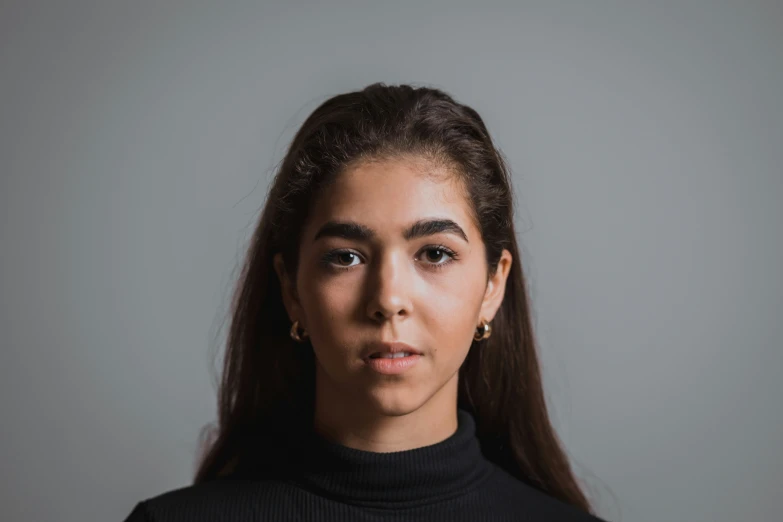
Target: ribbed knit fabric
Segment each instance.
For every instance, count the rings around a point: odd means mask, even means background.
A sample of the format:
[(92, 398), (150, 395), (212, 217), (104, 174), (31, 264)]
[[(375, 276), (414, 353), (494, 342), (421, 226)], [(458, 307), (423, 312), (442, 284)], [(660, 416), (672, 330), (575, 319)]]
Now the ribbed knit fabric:
[(390, 453), (378, 453), (358, 450), (331, 442), (313, 432), (304, 435), (283, 452), (286, 469), (263, 477), (223, 478), (170, 491), (138, 503), (124, 522), (213, 522), (309, 521), (332, 522), (371, 521), (466, 521), (547, 521), (584, 522), (601, 520), (526, 485), (483, 457), (475, 431), (475, 421), (469, 412), (459, 409), (457, 431), (444, 441), (425, 447)]

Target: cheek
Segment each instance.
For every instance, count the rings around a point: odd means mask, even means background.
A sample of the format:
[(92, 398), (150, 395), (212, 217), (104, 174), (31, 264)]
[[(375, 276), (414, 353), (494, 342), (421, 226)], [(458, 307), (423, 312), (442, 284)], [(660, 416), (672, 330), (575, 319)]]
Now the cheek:
[(338, 278), (304, 279), (300, 293), (300, 300), (309, 330), (314, 340), (320, 340), (327, 343), (340, 342), (341, 337), (346, 335), (346, 326), (351, 322), (351, 316), (357, 305), (358, 295), (356, 285), (347, 285)]
[(426, 318), (424, 324), (433, 347), (459, 347), (458, 351), (467, 350), (471, 342), (471, 338), (476, 327), (476, 319), (479, 308), (474, 302), (476, 298), (470, 297), (459, 299), (428, 300), (426, 310), (420, 306), (421, 316)]
[(417, 303), (419, 315), (422, 320), (430, 345), (444, 357), (464, 357), (470, 347), (473, 335), (478, 324), (478, 314), (480, 310), (485, 288), (483, 282), (469, 271), (463, 271), (453, 277), (445, 278), (438, 284), (430, 287), (428, 292)]
[(428, 286), (426, 293), (422, 300), (428, 306), (441, 311), (443, 315), (465, 322), (466, 317), (471, 317), (470, 321), (474, 321), (479, 310), (485, 289), (484, 281), (477, 277), (478, 270), (473, 270), (466, 267), (467, 269), (456, 271)]

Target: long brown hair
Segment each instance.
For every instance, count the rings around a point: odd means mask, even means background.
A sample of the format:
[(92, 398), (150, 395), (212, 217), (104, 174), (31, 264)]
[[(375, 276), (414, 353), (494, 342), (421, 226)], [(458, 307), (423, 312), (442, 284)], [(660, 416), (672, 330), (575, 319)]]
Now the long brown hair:
[(545, 402), (528, 297), (513, 220), (513, 201), (509, 173), (501, 152), (495, 147), (486, 126), (477, 112), (439, 89), (377, 83), (358, 91), (337, 95), (323, 102), (305, 121), (294, 138), (274, 178), (235, 291), (219, 393), (217, 434), (201, 458), (193, 483), (199, 483), (236, 472), (258, 451), (260, 436), (275, 433), (281, 436), (306, 427), (312, 421), (314, 385), (314, 356), (309, 341), (301, 346), (289, 337), (290, 322), (283, 305), (280, 284), (272, 266), (274, 254), (281, 251), (287, 274), (296, 274), (300, 234), (313, 201), (321, 189), (351, 162), (404, 155), (419, 155), (451, 166), (462, 180), (485, 246), (488, 274), (496, 270), (502, 250), (508, 248), (514, 259), (507, 280), (504, 299), (493, 321), (491, 337), (471, 348), (459, 372), (458, 406), (471, 412), (476, 420), (477, 434), (485, 456), (520, 480), (548, 494), (592, 514), (591, 506), (579, 485), (550, 420)]

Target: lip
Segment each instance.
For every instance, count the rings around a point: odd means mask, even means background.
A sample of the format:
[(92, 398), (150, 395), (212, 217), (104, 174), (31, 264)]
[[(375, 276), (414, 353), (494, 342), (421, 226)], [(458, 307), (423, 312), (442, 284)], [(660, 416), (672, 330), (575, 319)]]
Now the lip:
[(370, 359), (370, 356), (376, 353), (395, 353), (404, 352), (421, 356), (422, 352), (408, 344), (400, 341), (395, 341), (393, 342), (383, 342), (373, 343), (364, 350), (362, 357), (365, 361)]
[[(389, 342), (387, 343), (376, 343), (371, 345), (365, 350), (363, 359), (368, 367), (377, 372), (383, 374), (390, 375), (401, 374), (417, 364), (423, 355), (420, 351), (405, 343), (401, 342)], [(404, 352), (412, 354), (404, 357), (394, 358), (371, 358), (370, 355), (380, 352), (383, 353), (397, 353)]]

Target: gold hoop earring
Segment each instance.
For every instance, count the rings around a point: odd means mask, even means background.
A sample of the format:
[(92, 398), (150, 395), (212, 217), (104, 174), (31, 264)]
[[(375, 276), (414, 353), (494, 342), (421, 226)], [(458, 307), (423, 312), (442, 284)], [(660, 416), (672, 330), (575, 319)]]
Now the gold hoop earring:
[(482, 325), (476, 329), (476, 331), (473, 336), (474, 340), (479, 341), (483, 340), (490, 337), (492, 329), (488, 321), (483, 320)]
[(303, 340), (309, 336), (303, 328), (301, 334), (300, 334), (298, 330), (299, 324), (299, 320), (295, 320), (290, 330), (290, 334), (291, 338), (298, 342), (305, 342)]

